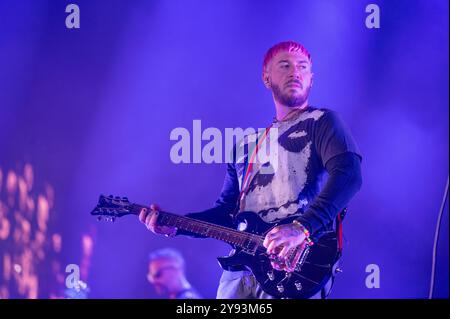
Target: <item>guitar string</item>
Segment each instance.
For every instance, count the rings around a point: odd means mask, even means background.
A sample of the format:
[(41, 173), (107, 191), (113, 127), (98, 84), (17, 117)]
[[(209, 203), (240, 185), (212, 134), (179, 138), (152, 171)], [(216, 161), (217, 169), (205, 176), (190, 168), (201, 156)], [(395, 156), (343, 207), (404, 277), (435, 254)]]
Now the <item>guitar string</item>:
[[(171, 219), (175, 218), (187, 223), (188, 223), (186, 230), (190, 231), (194, 231), (195, 224), (201, 227), (201, 226), (206, 227), (208, 233), (212, 229), (223, 230), (225, 234), (227, 233), (235, 238), (230, 239), (237, 239), (241, 238), (245, 240), (241, 244), (237, 243), (235, 244), (241, 245), (245, 245), (245, 241), (248, 240), (260, 246), (263, 240), (263, 237), (257, 235), (244, 232), (218, 225), (203, 221), (197, 220), (190, 220), (188, 217), (171, 214), (172, 213), (162, 212)], [(173, 220), (170, 221), (173, 222)], [(191, 229), (188, 228), (191, 227)], [(187, 225), (182, 225), (185, 226)], [(220, 238), (220, 233), (219, 236)]]

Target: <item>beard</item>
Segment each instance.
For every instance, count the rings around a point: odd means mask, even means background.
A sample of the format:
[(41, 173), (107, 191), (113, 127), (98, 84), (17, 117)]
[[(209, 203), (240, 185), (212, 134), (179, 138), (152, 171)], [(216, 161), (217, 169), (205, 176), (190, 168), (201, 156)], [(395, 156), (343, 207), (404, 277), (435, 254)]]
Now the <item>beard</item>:
[(310, 90), (310, 86), (307, 87), (304, 91), (304, 92), (299, 94), (295, 93), (285, 93), (284, 95), (279, 86), (272, 83), (271, 88), (272, 86), (272, 90), (275, 100), (284, 105), (291, 108), (297, 107), (303, 105), (308, 98)]

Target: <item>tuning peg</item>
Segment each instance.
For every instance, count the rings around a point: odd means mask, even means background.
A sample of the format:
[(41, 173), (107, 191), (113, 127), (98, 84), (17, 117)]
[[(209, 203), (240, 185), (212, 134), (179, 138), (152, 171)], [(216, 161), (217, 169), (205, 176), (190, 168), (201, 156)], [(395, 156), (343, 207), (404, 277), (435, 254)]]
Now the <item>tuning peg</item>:
[(102, 219), (102, 216), (98, 216), (97, 219), (99, 221), (103, 220)]

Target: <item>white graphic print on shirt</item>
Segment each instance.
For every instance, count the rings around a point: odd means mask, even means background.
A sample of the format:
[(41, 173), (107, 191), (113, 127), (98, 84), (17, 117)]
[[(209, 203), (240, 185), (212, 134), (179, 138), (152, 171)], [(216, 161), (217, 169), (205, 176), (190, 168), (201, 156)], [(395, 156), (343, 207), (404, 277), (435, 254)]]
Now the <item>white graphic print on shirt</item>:
[[(296, 213), (299, 209), (308, 204), (306, 200), (298, 200), (299, 194), (304, 188), (307, 181), (309, 163), (311, 156), (312, 137), (308, 133), (303, 126), (301, 122), (311, 119), (316, 122), (324, 113), (323, 111), (316, 109), (315, 110), (302, 112), (299, 116), (292, 120), (281, 122), (275, 122), (273, 126), (278, 129), (276, 151), (269, 157), (267, 162), (263, 163), (254, 162), (252, 172), (252, 178), (248, 192), (245, 196), (242, 209), (259, 213), (263, 220), (270, 222), (276, 221), (287, 217)], [(288, 150), (285, 146), (292, 142), (302, 146), (302, 150), (297, 151)], [(268, 166), (273, 166), (272, 174), (266, 174)], [(300, 127), (286, 135), (285, 132), (297, 126)], [(241, 185), (242, 177), (242, 172), (240, 172), (239, 180)], [(284, 139), (282, 143), (280, 138)]]

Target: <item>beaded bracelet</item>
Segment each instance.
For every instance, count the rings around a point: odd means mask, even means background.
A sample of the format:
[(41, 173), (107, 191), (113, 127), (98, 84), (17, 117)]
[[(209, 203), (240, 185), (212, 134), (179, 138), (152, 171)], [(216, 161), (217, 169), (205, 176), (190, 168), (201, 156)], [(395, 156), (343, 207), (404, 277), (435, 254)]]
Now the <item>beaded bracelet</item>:
[(298, 227), (299, 227), (301, 231), (306, 235), (305, 240), (309, 246), (313, 245), (313, 241), (310, 238), (310, 233), (298, 220), (294, 220), (292, 223)]

